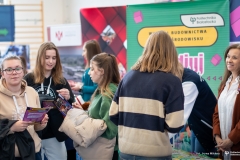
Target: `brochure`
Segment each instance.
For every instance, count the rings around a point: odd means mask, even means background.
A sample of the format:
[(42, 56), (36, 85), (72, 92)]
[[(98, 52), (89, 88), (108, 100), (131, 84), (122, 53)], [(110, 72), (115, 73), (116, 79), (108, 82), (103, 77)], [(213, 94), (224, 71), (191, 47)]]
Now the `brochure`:
[(62, 95), (59, 94), (58, 96), (59, 96), (56, 101), (52, 100), (43, 100), (42, 102), (42, 106), (43, 108), (47, 108), (51, 107), (52, 108), (56, 108), (61, 112), (63, 116), (67, 116), (66, 115), (68, 111), (69, 110), (73, 108), (71, 104), (66, 100), (65, 99)]
[(55, 105), (63, 115), (64, 116), (66, 116), (67, 112), (71, 109), (73, 108), (71, 104), (66, 100), (65, 99), (62, 95), (59, 94), (59, 98), (54, 102)]
[(23, 120), (24, 121), (30, 121), (34, 123), (41, 123), (41, 122), (45, 115), (52, 107), (38, 108), (27, 107), (27, 108), (24, 115)]
[(54, 100), (43, 100), (42, 103), (42, 108), (44, 108), (49, 107), (56, 108), (56, 106)]

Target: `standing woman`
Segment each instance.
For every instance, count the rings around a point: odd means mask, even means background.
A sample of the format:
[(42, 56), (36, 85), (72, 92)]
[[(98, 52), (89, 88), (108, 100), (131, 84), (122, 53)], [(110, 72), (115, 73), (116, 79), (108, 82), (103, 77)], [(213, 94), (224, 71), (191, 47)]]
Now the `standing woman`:
[(97, 88), (97, 84), (92, 81), (88, 73), (90, 69), (90, 61), (92, 58), (93, 57), (98, 54), (101, 53), (101, 49), (99, 43), (95, 40), (89, 40), (85, 42), (83, 46), (83, 51), (82, 55), (86, 61), (86, 65), (85, 67), (86, 69), (82, 78), (82, 83), (77, 83), (73, 85), (71, 85), (71, 89), (77, 91), (79, 91), (82, 97), (85, 102), (90, 100), (91, 97), (93, 93), (96, 89)]
[[(36, 65), (33, 72), (26, 75), (25, 78), (29, 86), (33, 87), (39, 94), (44, 94), (50, 96), (56, 100), (58, 98), (58, 94), (61, 94), (70, 104), (74, 101), (74, 97), (72, 92), (68, 83), (62, 74), (62, 68), (59, 53), (55, 45), (51, 42), (45, 42), (39, 48), (37, 57), (36, 61)], [(66, 147), (64, 141), (68, 139), (68, 136), (63, 133), (58, 131), (60, 126), (63, 121), (63, 116), (58, 109), (53, 109), (48, 112), (49, 118), (49, 122), (45, 129), (41, 132), (42, 144), (42, 151), (46, 156), (48, 160), (66, 160), (67, 157), (74, 156), (76, 157), (76, 153), (72, 153), (71, 155), (67, 154)]]
[[(98, 87), (94, 93), (89, 108), (89, 116), (94, 119), (100, 119), (104, 120), (107, 126), (107, 127), (106, 131), (100, 136), (107, 142), (104, 143), (110, 143), (108, 142), (113, 140), (113, 144), (115, 144), (117, 132), (117, 127), (114, 123), (110, 121), (109, 112), (110, 107), (112, 100), (113, 97), (117, 89), (117, 87), (120, 81), (120, 77), (118, 69), (117, 62), (115, 56), (110, 54), (105, 53), (101, 53), (96, 55), (91, 59), (90, 64), (90, 69), (89, 74), (93, 82), (98, 84)], [(99, 153), (100, 148), (99, 150), (91, 150), (92, 152), (91, 156), (93, 156), (85, 159), (106, 159), (106, 157), (104, 157), (106, 153), (102, 152), (103, 153)], [(110, 153), (113, 154), (113, 159), (119, 160), (118, 159), (118, 150), (117, 146), (115, 146), (114, 153)], [(81, 154), (80, 152), (80, 156), (86, 152), (90, 152), (88, 151), (92, 148), (87, 148), (85, 149), (83, 148), (79, 151), (83, 153)], [(79, 104), (75, 102), (73, 107), (82, 108)], [(84, 156), (81, 157), (86, 158)]]
[(182, 73), (178, 68), (182, 66), (178, 61), (178, 57), (176, 48), (170, 36), (164, 31), (157, 31), (150, 35), (147, 41), (142, 54), (132, 68), (132, 70), (127, 73), (121, 81), (113, 99), (110, 110), (110, 118), (114, 124), (118, 125), (118, 135), (120, 155), (120, 159), (124, 159), (131, 160), (135, 159), (158, 160), (172, 160), (172, 149), (167, 132), (176, 133), (180, 131), (183, 126), (183, 110), (184, 96), (181, 83)]
[[(240, 82), (239, 84), (240, 79), (239, 74), (240, 76), (240, 44), (233, 44), (226, 49), (224, 56), (226, 64), (223, 79), (220, 85), (219, 90), (219, 96), (217, 105), (215, 108), (215, 112), (213, 115), (213, 135), (217, 144), (218, 151), (220, 151), (220, 158), (222, 155), (224, 159), (230, 159), (230, 155), (232, 160), (239, 160), (240, 152), (240, 96), (239, 91), (240, 93)], [(230, 154), (235, 152), (239, 155), (232, 155)]]
[(27, 106), (36, 108), (40, 108), (39, 98), (37, 92), (32, 88), (27, 86), (26, 80), (23, 80), (24, 72), (24, 66), (20, 58), (16, 56), (11, 56), (6, 58), (2, 62), (1, 67), (2, 73), (2, 77), (0, 81), (0, 122), (0, 159), (3, 160), (33, 160), (38, 159), (39, 154), (34, 154), (40, 151), (41, 144), (41, 140), (35, 131), (42, 130), (46, 125), (48, 121), (48, 115), (46, 114), (40, 125), (38, 124), (33, 125), (32, 122), (24, 121), (22, 120)]

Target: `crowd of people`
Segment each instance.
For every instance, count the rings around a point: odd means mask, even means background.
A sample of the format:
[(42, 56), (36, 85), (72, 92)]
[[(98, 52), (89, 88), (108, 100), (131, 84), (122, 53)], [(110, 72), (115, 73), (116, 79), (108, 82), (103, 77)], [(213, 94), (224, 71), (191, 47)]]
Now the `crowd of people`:
[(25, 62), (19, 56), (9, 56), (2, 61), (1, 68), (0, 93), (0, 160), (76, 160), (76, 151), (74, 141), (63, 132), (58, 131), (64, 120), (64, 115), (56, 108), (51, 109), (43, 118), (41, 122), (36, 124), (22, 119), (27, 107), (43, 108), (41, 101), (43, 97), (55, 100), (61, 96), (75, 108), (82, 110), (81, 104), (76, 100), (72, 91), (78, 91), (83, 100), (90, 103), (87, 113), (92, 120), (102, 120), (106, 126), (104, 132), (88, 147), (78, 152), (80, 157), (90, 157), (87, 159), (101, 159), (106, 155), (111, 155), (106, 159), (121, 160), (145, 159), (150, 160), (172, 160), (172, 146), (169, 139), (183, 128), (186, 123), (191, 128), (192, 152), (197, 153), (218, 152), (218, 156), (223, 159), (239, 159), (239, 156), (230, 153), (240, 152), (240, 111), (239, 107), (240, 99), (239, 95), (240, 89), (239, 81), (240, 63), (240, 44), (229, 45), (224, 54), (225, 68), (223, 79), (219, 87), (219, 93), (216, 98), (205, 80), (195, 72), (182, 66), (178, 59), (178, 54), (175, 46), (170, 36), (164, 31), (158, 31), (151, 34), (148, 39), (141, 55), (128, 73), (121, 80), (116, 57), (109, 53), (102, 52), (100, 46), (95, 39), (84, 42), (82, 55), (86, 61), (85, 71), (81, 82), (70, 85), (63, 75), (59, 51), (52, 42), (45, 42), (39, 48), (34, 69), (32, 72), (27, 73)]

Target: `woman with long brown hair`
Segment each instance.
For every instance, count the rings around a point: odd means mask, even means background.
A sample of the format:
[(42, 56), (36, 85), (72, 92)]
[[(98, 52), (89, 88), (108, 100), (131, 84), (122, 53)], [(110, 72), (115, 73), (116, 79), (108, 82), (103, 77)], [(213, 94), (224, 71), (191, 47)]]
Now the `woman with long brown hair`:
[[(88, 112), (90, 117), (94, 119), (103, 119), (107, 126), (107, 128), (100, 138), (103, 144), (101, 145), (110, 144), (105, 151), (104, 147), (94, 150), (93, 149), (94, 142), (89, 148), (83, 148), (77, 149), (80, 156), (84, 159), (111, 159), (118, 160), (118, 150), (117, 146), (114, 148), (116, 140), (117, 130), (117, 126), (110, 121), (109, 114), (109, 109), (114, 95), (117, 89), (117, 87), (120, 81), (120, 75), (118, 69), (116, 57), (114, 55), (105, 53), (101, 53), (96, 55), (91, 59), (90, 64), (90, 69), (89, 74), (93, 82), (98, 84), (98, 87), (94, 93), (92, 97)], [(81, 105), (75, 102), (73, 107), (81, 108)], [(111, 155), (107, 158), (106, 155)], [(108, 152), (111, 151), (111, 153)]]
[(225, 70), (224, 74), (223, 79), (219, 87), (219, 95), (218, 102), (215, 108), (215, 112), (213, 115), (213, 135), (217, 144), (218, 151), (220, 152), (220, 157), (224, 159), (238, 160), (240, 155), (240, 124), (240, 93), (239, 95), (240, 89), (240, 44), (231, 44), (226, 50), (224, 55), (225, 61)]
[[(29, 86), (33, 87), (39, 94), (47, 95), (51, 97), (56, 100), (59, 96), (57, 95), (60, 94), (71, 104), (74, 100), (74, 96), (66, 79), (63, 77), (61, 64), (60, 57), (57, 47), (51, 42), (45, 42), (39, 48), (36, 61), (36, 65), (33, 72), (26, 75), (25, 78)], [(58, 131), (60, 126), (63, 121), (63, 116), (58, 109), (53, 109), (48, 112), (49, 118), (49, 122), (46, 128), (42, 132), (41, 139), (42, 137), (42, 151), (46, 156), (50, 160), (55, 160), (57, 159), (62, 160), (66, 160), (68, 155), (67, 154), (66, 147), (64, 141), (68, 139), (68, 136), (63, 133)], [(72, 155), (76, 157), (75, 151)]]
[(82, 55), (86, 61), (86, 65), (85, 67), (86, 69), (84, 73), (82, 78), (82, 82), (80, 84), (79, 82), (72, 85), (71, 84), (71, 89), (77, 91), (79, 91), (84, 101), (89, 101), (93, 93), (96, 89), (97, 88), (97, 84), (92, 81), (88, 73), (90, 69), (90, 61), (92, 58), (93, 57), (98, 54), (101, 53), (101, 49), (99, 43), (95, 40), (89, 40), (85, 42), (83, 46), (83, 50)]

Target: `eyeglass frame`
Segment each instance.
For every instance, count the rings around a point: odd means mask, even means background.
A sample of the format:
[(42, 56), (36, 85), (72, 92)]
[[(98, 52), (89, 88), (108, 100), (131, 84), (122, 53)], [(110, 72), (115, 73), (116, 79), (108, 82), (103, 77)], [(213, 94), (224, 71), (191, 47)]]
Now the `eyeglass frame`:
[[(18, 74), (22, 73), (24, 68), (22, 67), (16, 67), (15, 69), (11, 68), (7, 68), (1, 71), (5, 71), (7, 75), (8, 74), (9, 75), (13, 74), (14, 71)], [(7, 69), (11, 69), (11, 74), (9, 70), (8, 72)], [(19, 69), (18, 71), (16, 70)]]

